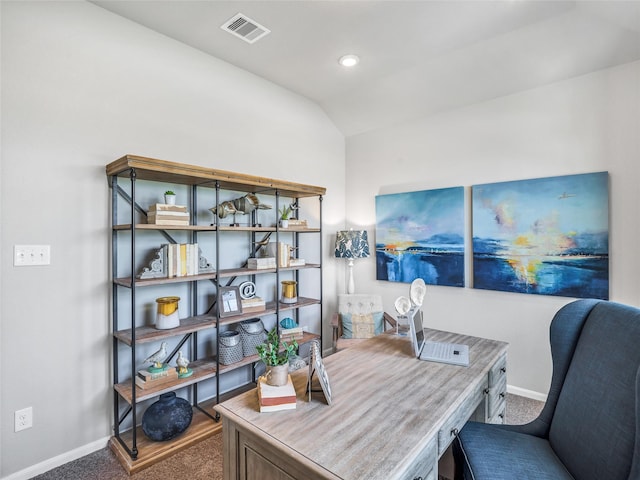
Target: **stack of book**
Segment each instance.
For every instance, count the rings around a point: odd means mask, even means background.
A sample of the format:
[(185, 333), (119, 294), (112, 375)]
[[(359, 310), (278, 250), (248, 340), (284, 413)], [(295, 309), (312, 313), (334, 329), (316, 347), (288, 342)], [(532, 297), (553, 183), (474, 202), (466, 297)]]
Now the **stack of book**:
[(248, 313), (261, 312), (266, 310), (266, 304), (265, 300), (260, 297), (255, 296), (247, 299), (241, 299), (242, 309), (242, 313)]
[(178, 277), (190, 275), (197, 275), (199, 272), (199, 250), (197, 242), (196, 244), (166, 244), (162, 246), (166, 249), (166, 257), (167, 275), (169, 278), (174, 277)]
[(247, 267), (250, 269), (276, 269), (276, 264), (275, 257), (260, 257), (256, 258), (248, 258), (247, 263)]
[(154, 373), (144, 369), (139, 371), (135, 379), (136, 385), (142, 389), (146, 389), (175, 382), (178, 378), (178, 374), (176, 368), (170, 367), (163, 371)]
[(284, 242), (277, 242), (277, 261), (279, 267), (289, 267), (290, 265), (291, 250), (291, 246)]
[(266, 247), (269, 256), (276, 257), (279, 267), (289, 267), (292, 249), (290, 245), (284, 242), (269, 242)]
[(302, 327), (293, 327), (295, 328), (284, 329), (284, 328), (280, 330), (280, 337), (281, 341), (289, 342), (293, 340), (299, 340), (303, 339), (303, 331)]
[(148, 224), (181, 226), (185, 225), (189, 225), (189, 213), (186, 206), (163, 204), (154, 204), (149, 207), (149, 211), (147, 217)]
[(287, 384), (283, 386), (274, 386), (267, 384), (264, 376), (259, 377), (257, 390), (259, 403), (260, 412), (272, 412), (282, 410), (296, 409), (296, 394), (291, 377), (289, 374)]
[(289, 227), (293, 227), (306, 228), (308, 227), (308, 223), (306, 219), (289, 219), (288, 221)]

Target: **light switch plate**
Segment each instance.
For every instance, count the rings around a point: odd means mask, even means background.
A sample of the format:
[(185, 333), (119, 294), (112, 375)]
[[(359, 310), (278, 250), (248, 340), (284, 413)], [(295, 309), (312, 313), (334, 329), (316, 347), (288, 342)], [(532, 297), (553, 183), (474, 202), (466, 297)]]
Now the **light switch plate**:
[(14, 245), (14, 266), (26, 266), (49, 265), (51, 262), (50, 249), (50, 245)]

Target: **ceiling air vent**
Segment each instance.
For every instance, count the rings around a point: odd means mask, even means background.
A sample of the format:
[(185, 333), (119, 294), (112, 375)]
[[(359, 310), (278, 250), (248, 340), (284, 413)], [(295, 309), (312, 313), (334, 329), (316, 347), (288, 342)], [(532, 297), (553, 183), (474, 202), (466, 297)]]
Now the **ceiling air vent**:
[(270, 33), (270, 30), (244, 15), (240, 13), (238, 13), (222, 25), (221, 28), (226, 31), (244, 40), (249, 43), (254, 43), (259, 39)]

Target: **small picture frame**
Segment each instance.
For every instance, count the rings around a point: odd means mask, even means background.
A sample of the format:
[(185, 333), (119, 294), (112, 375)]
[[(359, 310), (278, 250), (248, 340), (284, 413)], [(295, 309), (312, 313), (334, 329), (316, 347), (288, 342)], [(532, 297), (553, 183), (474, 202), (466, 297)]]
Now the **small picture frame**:
[[(312, 397), (312, 392), (322, 392), (324, 395), (328, 405), (331, 405), (332, 395), (328, 375), (323, 362), (320, 351), (321, 351), (319, 340), (313, 340), (311, 343), (311, 347), (309, 353), (309, 367), (307, 384), (308, 400), (311, 401)], [(321, 390), (316, 390), (312, 389), (312, 380), (315, 372), (321, 387)]]
[(230, 316), (237, 315), (242, 313), (242, 307), (239, 289), (237, 286), (222, 287), (221, 285), (219, 299), (218, 314), (219, 318), (222, 318)]

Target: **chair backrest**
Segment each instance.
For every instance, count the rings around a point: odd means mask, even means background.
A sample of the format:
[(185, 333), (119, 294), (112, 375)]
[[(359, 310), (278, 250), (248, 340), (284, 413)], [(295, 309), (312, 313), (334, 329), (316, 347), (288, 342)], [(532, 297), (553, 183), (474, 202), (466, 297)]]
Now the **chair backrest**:
[[(640, 434), (638, 430), (640, 422), (640, 403), (638, 382), (640, 377), (640, 310), (629, 306), (603, 301), (595, 305), (590, 311), (579, 334), (578, 340), (559, 394), (549, 431), (549, 440), (552, 447), (569, 472), (578, 480), (629, 480), (637, 478), (640, 467)], [(553, 322), (563, 320), (556, 317)]]
[(339, 326), (338, 333), (341, 338), (351, 340), (367, 338), (377, 335), (385, 331), (385, 321), (388, 319), (383, 310), (382, 299), (380, 295), (364, 294), (345, 294), (338, 297)]
[(364, 315), (376, 312), (383, 312), (383, 304), (381, 295), (369, 294), (340, 294), (338, 297), (338, 312), (342, 314), (347, 313), (360, 315)]

